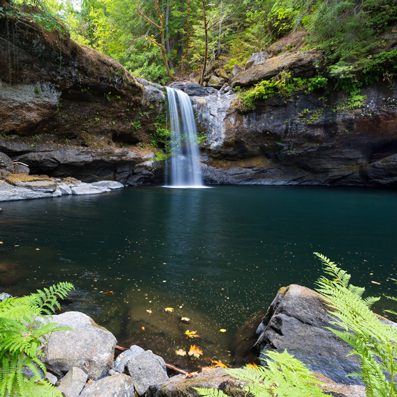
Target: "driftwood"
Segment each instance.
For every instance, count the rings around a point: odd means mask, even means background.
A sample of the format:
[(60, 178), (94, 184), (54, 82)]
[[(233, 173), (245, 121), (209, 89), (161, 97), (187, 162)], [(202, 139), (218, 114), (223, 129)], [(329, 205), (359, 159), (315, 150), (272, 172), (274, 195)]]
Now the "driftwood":
[[(168, 369), (169, 369), (181, 374), (185, 375), (189, 374), (189, 372), (181, 369), (171, 364), (166, 363), (167, 370)], [(115, 348), (116, 349), (123, 352), (130, 349), (116, 345)]]

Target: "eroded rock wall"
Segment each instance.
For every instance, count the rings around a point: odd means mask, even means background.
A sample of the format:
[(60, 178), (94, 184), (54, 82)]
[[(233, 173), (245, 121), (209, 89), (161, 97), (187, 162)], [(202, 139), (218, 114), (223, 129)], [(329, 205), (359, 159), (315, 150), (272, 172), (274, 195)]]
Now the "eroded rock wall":
[[(133, 184), (150, 180), (156, 167), (146, 163), (154, 158), (154, 154), (139, 147), (150, 142), (155, 118), (162, 110), (164, 95), (155, 87), (146, 88), (114, 60), (90, 48), (76, 43), (66, 34), (61, 34), (56, 31), (50, 32), (24, 18), (1, 18), (0, 23), (0, 127), (0, 150), (15, 160), (22, 161), (28, 165), (33, 173), (45, 173), (52, 176), (73, 176), (83, 180), (114, 179)], [(143, 171), (134, 172), (138, 165)]]

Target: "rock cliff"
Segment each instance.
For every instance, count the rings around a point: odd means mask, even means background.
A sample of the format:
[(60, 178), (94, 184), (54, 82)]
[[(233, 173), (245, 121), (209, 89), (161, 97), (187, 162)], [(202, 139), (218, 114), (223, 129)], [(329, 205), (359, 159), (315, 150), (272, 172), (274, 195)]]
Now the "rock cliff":
[(87, 181), (105, 179), (111, 179), (132, 184), (141, 183), (151, 178), (154, 170), (153, 153), (138, 147), (150, 143), (154, 129), (153, 120), (162, 110), (164, 95), (156, 87), (145, 87), (119, 64), (112, 59), (88, 47), (77, 44), (67, 35), (56, 31), (50, 32), (25, 18), (0, 18), (0, 53), (6, 55), (0, 57), (0, 151), (8, 155), (15, 161), (22, 161), (28, 165), (33, 173), (45, 173), (51, 176), (73, 176)]

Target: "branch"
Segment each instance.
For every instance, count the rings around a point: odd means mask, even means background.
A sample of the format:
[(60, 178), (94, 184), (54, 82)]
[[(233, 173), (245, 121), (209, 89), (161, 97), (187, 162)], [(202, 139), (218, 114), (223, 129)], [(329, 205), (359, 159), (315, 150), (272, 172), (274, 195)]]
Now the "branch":
[(141, 9), (141, 4), (139, 4), (137, 8), (137, 13), (147, 21), (147, 22), (156, 27), (160, 30), (161, 28), (161, 26), (157, 24), (144, 14)]

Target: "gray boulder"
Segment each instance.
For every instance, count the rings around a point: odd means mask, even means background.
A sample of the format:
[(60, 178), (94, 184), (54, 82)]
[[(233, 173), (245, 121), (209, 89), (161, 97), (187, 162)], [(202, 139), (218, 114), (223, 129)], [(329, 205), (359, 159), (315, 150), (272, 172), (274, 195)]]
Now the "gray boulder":
[(19, 162), (15, 162), (13, 165), (14, 167), (14, 171), (12, 171), (16, 174), (29, 174), (30, 172), (30, 171), (29, 167), (25, 164)]
[(132, 345), (129, 349), (120, 354), (115, 361), (113, 365), (113, 370), (119, 372), (123, 373), (128, 362), (130, 360), (134, 357), (144, 352), (144, 349), (136, 345)]
[(0, 202), (5, 201), (23, 200), (45, 198), (49, 198), (60, 197), (62, 194), (59, 188), (52, 192), (50, 188), (46, 191), (39, 187), (37, 189), (33, 186), (27, 187), (21, 187), (12, 185), (2, 181), (0, 181)]
[(186, 93), (187, 95), (192, 96), (205, 96), (215, 94), (217, 94), (217, 90), (213, 88), (209, 87), (203, 87), (198, 84), (192, 83), (179, 82), (175, 82), (170, 85), (171, 88), (178, 89)]
[(130, 374), (136, 391), (139, 396), (143, 396), (148, 390), (150, 386), (158, 385), (164, 383), (169, 379), (166, 370), (160, 361), (158, 356), (154, 355), (152, 351), (148, 350), (130, 359), (127, 364), (129, 374)]
[(240, 72), (244, 70), (241, 66), (237, 65), (234, 65), (234, 66), (231, 72), (231, 78), (233, 78)]
[(54, 375), (49, 372), (47, 372), (46, 376), (46, 380), (52, 384), (54, 385), (58, 382), (58, 378)]
[(114, 181), (97, 181), (99, 182), (95, 182), (91, 183), (91, 186), (113, 190), (120, 189), (124, 187), (120, 182)]
[(266, 354), (267, 351), (276, 351), (283, 352), (285, 349), (296, 358), (305, 363), (312, 372), (320, 373), (333, 381), (341, 384), (354, 385), (361, 384), (360, 378), (354, 377), (347, 377), (348, 373), (359, 372), (360, 364), (357, 356), (347, 356), (352, 351), (350, 346), (325, 327), (336, 328), (336, 326), (331, 324), (332, 320), (328, 314), (327, 306), (319, 294), (307, 288), (297, 285), (290, 285), (289, 287), (281, 288), (270, 306), (257, 331), (260, 335), (256, 343), (262, 354)]
[(63, 394), (66, 397), (78, 397), (83, 389), (86, 383), (88, 376), (86, 372), (79, 368), (75, 367), (71, 368), (62, 380), (58, 388)]
[(73, 195), (88, 195), (99, 194), (107, 192), (111, 191), (110, 190), (106, 188), (94, 186), (91, 185), (93, 184), (85, 183), (79, 183), (81, 184), (71, 185), (70, 187)]
[(13, 297), (7, 293), (4, 292), (0, 294), (0, 302), (1, 302), (7, 299)]
[(27, 181), (15, 182), (12, 184), (18, 187), (21, 187), (30, 189), (36, 192), (49, 193), (54, 193), (57, 189), (57, 185), (51, 180), (46, 180), (42, 181)]
[(219, 89), (224, 85), (226, 81), (225, 79), (214, 74), (213, 73), (207, 83), (208, 87), (212, 87), (218, 89)]
[(14, 171), (14, 167), (13, 162), (7, 155), (1, 152), (0, 153), (0, 169), (10, 172), (12, 172)]
[(252, 57), (246, 62), (245, 69), (246, 70), (253, 66), (257, 64), (259, 64), (269, 59), (269, 56), (267, 52), (261, 52), (257, 53), (253, 53)]
[(113, 363), (116, 340), (114, 336), (104, 328), (99, 326), (88, 316), (79, 312), (69, 312), (53, 316), (53, 321), (60, 326), (69, 327), (74, 331), (60, 331), (52, 333), (45, 348), (42, 360), (51, 371), (60, 376), (64, 374), (74, 367), (80, 368), (87, 372), (89, 379), (97, 380), (105, 376)]
[(124, 374), (120, 374), (108, 377), (107, 377), (95, 382), (88, 384), (80, 395), (80, 397), (98, 397), (96, 396), (105, 397), (134, 397), (134, 388), (132, 380), (130, 377)]
[(162, 90), (161, 86), (157, 87), (153, 85), (148, 85), (144, 86), (144, 91), (142, 99), (142, 103), (143, 105), (148, 107), (152, 106), (156, 114), (160, 114), (163, 108), (162, 104), (165, 102), (165, 96)]
[(72, 195), (73, 193), (71, 187), (70, 187), (71, 185), (67, 183), (63, 182), (59, 183), (57, 183), (57, 185), (59, 189), (63, 196), (64, 195)]

